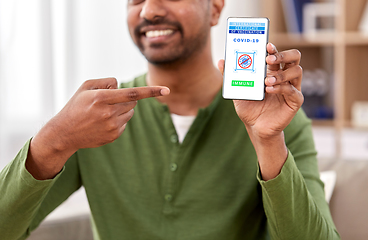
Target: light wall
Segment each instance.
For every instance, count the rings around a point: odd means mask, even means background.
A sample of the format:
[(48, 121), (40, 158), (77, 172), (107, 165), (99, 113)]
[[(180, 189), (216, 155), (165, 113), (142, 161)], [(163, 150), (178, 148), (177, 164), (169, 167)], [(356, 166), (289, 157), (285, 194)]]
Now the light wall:
[[(38, 0), (20, 0), (14, 1), (0, 0), (0, 151), (0, 170), (7, 163), (12, 160), (23, 144), (41, 128), (43, 124), (60, 110), (84, 80), (106, 77), (116, 77), (120, 82), (127, 81), (147, 70), (146, 62), (132, 42), (127, 31), (126, 20), (126, 0), (77, 0), (52, 0), (48, 1)], [(227, 16), (256, 16), (258, 12), (258, 2), (254, 0), (227, 0), (219, 25), (213, 28), (213, 49), (214, 63), (224, 56), (225, 25)]]

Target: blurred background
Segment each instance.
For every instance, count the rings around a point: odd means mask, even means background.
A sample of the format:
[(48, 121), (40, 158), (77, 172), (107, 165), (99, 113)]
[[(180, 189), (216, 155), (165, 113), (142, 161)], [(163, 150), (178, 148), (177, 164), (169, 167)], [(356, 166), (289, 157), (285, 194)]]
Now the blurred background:
[[(51, 0), (0, 0), (0, 168), (4, 167), (16, 154), (28, 138), (34, 135), (43, 124), (60, 110), (77, 89), (85, 80), (108, 77), (116, 77), (119, 82), (128, 81), (145, 72), (147, 68), (146, 61), (132, 42), (127, 29), (126, 20), (126, 0), (65, 0), (61, 1)], [(225, 29), (227, 16), (248, 15), (258, 16), (259, 7), (258, 1), (235, 1), (228, 2), (219, 25), (213, 29), (213, 52), (215, 63), (224, 56)]]
[[(331, 198), (330, 207), (335, 223), (344, 239), (367, 239), (368, 231), (364, 225), (368, 220), (368, 210), (365, 210), (368, 202), (368, 189), (366, 185), (368, 176), (368, 92), (368, 9), (367, 0), (227, 0), (219, 25), (212, 30), (214, 64), (224, 56), (226, 18), (230, 16), (270, 17), (270, 40), (281, 50), (296, 48), (302, 52), (302, 65), (304, 72), (302, 89), (305, 97), (303, 108), (313, 122), (314, 135), (321, 172), (327, 172), (326, 189)], [(126, 24), (126, 0), (0, 0), (0, 170), (12, 160), (24, 143), (30, 138), (53, 116), (60, 110), (77, 89), (85, 80), (107, 77), (116, 77), (119, 82), (129, 81), (146, 71), (146, 61), (131, 41)], [(63, 239), (90, 239), (88, 203), (82, 188), (52, 214), (37, 232), (33, 235), (32, 239), (50, 239), (57, 231)]]

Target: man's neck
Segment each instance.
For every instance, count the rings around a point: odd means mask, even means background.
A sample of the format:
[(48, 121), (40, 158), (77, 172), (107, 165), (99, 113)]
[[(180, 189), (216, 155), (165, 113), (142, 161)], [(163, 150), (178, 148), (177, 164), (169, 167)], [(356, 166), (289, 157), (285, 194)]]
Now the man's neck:
[(171, 91), (170, 95), (157, 99), (161, 102), (167, 104), (171, 112), (180, 115), (196, 115), (199, 109), (207, 107), (212, 101), (221, 88), (222, 84), (222, 77), (218, 69), (213, 65), (212, 56), (209, 48), (207, 52), (201, 53), (185, 61), (163, 66), (159, 65), (149, 64), (147, 79), (147, 85), (152, 86), (157, 85), (169, 87)]

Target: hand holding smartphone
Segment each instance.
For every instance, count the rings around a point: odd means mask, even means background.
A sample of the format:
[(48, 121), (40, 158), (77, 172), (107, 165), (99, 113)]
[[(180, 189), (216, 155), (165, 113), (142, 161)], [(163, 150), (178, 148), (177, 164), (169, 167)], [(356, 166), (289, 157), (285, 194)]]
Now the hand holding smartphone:
[(225, 57), (224, 79), (223, 84), (223, 98), (228, 99), (255, 100), (263, 100), (265, 95), (265, 85), (264, 83), (266, 75), (266, 60), (267, 52), (266, 48), (268, 41), (269, 18), (258, 18), (238, 17), (240, 18), (229, 17), (227, 23), (227, 31)]

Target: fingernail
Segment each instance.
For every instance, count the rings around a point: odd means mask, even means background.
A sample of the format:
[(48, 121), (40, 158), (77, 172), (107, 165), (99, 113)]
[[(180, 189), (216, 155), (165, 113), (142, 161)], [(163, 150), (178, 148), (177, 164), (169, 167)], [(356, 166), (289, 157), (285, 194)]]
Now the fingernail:
[(275, 57), (277, 56), (271, 55), (270, 54), (269, 59), (271, 62), (275, 62), (277, 58)]
[(274, 86), (267, 86), (266, 88), (266, 92), (270, 92), (271, 90), (271, 93), (274, 88)]
[(276, 83), (276, 78), (274, 77), (269, 77), (268, 80), (269, 83), (272, 84)]
[(276, 48), (274, 44), (270, 43), (272, 47), (272, 50), (276, 50)]
[(168, 88), (164, 88), (160, 90), (161, 95), (164, 96), (171, 94), (170, 93), (170, 89)]

